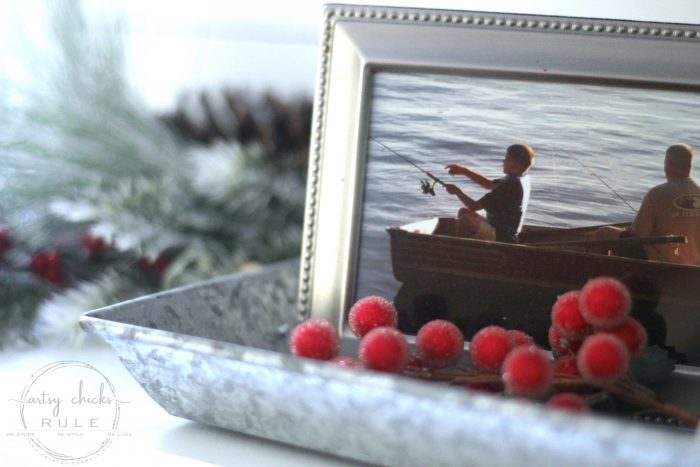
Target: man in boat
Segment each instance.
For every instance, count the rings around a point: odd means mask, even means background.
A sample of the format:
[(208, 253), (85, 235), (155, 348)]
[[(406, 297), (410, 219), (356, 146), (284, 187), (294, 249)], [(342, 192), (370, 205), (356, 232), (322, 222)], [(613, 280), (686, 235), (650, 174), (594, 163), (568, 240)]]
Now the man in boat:
[(602, 227), (596, 234), (599, 239), (672, 235), (686, 235), (687, 244), (644, 244), (644, 252), (647, 259), (681, 264), (700, 265), (700, 186), (691, 178), (693, 151), (688, 144), (675, 144), (668, 147), (665, 154), (664, 171), (667, 182), (654, 187), (648, 191), (632, 224), (626, 229), (609, 226)]
[[(464, 175), (475, 183), (490, 191), (478, 200), (474, 200), (453, 184), (445, 184), (448, 193), (457, 196), (465, 206), (458, 211), (457, 235), (491, 241), (515, 242), (520, 231), (530, 192), (530, 185), (528, 172), (534, 162), (535, 153), (530, 146), (523, 144), (514, 144), (508, 147), (503, 163), (503, 172), (506, 176), (493, 181), (465, 167), (455, 164), (446, 166), (450, 175)], [(485, 218), (478, 214), (481, 209), (487, 213)]]

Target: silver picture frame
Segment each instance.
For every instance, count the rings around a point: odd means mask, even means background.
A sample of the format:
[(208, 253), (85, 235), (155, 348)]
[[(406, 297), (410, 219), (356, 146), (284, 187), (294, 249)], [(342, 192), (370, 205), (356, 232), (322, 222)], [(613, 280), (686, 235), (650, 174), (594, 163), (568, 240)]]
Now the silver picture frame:
[(364, 205), (365, 172), (368, 160), (368, 137), (375, 79), (378, 73), (392, 73), (400, 76), (418, 73), (506, 80), (510, 79), (533, 82), (582, 83), (633, 89), (670, 89), (696, 96), (700, 87), (700, 28), (694, 25), (668, 24), (510, 14), (342, 5), (326, 5), (322, 35), (309, 164), (306, 211), (300, 272), (299, 313), (301, 320), (312, 316), (332, 321), (346, 336), (345, 315), (356, 298), (361, 224)]

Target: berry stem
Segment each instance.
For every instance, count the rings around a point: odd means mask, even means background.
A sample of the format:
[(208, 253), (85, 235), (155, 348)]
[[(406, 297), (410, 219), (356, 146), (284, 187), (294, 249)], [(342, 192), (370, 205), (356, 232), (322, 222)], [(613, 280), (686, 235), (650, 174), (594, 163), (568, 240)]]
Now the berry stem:
[[(574, 387), (585, 388), (598, 388), (629, 402), (660, 414), (669, 416), (693, 428), (697, 428), (700, 421), (698, 415), (691, 413), (680, 407), (660, 400), (653, 391), (627, 377), (610, 384), (600, 385), (594, 385), (586, 381), (581, 376), (558, 373), (554, 373), (552, 385), (558, 389), (569, 389)], [(402, 373), (407, 376), (443, 382), (456, 385), (473, 384), (487, 384), (502, 387), (503, 382), (500, 374), (480, 372), (468, 370), (453, 370), (409, 369)], [(595, 397), (605, 398), (604, 392)]]
[(618, 381), (605, 388), (611, 393), (632, 403), (636, 404), (664, 415), (667, 415), (680, 421), (692, 428), (696, 428), (700, 422), (700, 417), (685, 410), (685, 409), (661, 400), (652, 392), (647, 388), (635, 383), (631, 384)]

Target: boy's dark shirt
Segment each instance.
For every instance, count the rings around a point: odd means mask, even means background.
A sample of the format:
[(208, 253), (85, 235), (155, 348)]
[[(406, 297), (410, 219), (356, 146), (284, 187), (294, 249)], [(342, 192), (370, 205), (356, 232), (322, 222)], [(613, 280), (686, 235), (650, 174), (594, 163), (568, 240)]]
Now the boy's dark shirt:
[(496, 232), (496, 240), (504, 242), (513, 242), (517, 241), (517, 236), (523, 214), (523, 204), (524, 190), (521, 176), (508, 175), (495, 181), (495, 185), (493, 189), (482, 197), (479, 202), (483, 207), (486, 212), (486, 221), (493, 226)]

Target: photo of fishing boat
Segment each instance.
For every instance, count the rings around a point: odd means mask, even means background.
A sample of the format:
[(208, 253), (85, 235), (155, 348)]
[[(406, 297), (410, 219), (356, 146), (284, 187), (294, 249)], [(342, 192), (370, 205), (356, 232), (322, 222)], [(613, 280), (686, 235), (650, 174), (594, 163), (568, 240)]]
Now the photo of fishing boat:
[(522, 231), (520, 244), (489, 242), (455, 236), (455, 218), (432, 218), (387, 229), (391, 242), (391, 260), (393, 275), (403, 284), (394, 299), (405, 331), (414, 333), (429, 319), (448, 319), (458, 324), (465, 334), (471, 335), (485, 325), (495, 324), (528, 332), (542, 345), (547, 345), (551, 305), (559, 295), (569, 290), (580, 289), (588, 279), (600, 276), (616, 277), (628, 285), (634, 302), (633, 315), (647, 327), (650, 345), (666, 346), (670, 325), (676, 345), (693, 354), (697, 351), (696, 328), (690, 333), (684, 333), (690, 323), (697, 322), (700, 299), (700, 267), (616, 256), (610, 253), (633, 245), (684, 242), (684, 237), (673, 235), (655, 237), (596, 240), (594, 234), (597, 227), (567, 229), (527, 227)]
[[(456, 322), (468, 338), (483, 325), (495, 324), (527, 331), (546, 347), (552, 303), (560, 293), (581, 287), (590, 277), (615, 276), (627, 284), (634, 298), (633, 314), (646, 326), (651, 343), (665, 346), (681, 361), (700, 365), (700, 267), (631, 257), (628, 250), (652, 244), (681, 246), (685, 239), (678, 235), (600, 240), (594, 235), (600, 225), (624, 226), (632, 222), (648, 189), (664, 182), (664, 150), (672, 143), (683, 142), (700, 149), (698, 94), (687, 90), (639, 88), (626, 84), (580, 83), (479, 76), (465, 76), (422, 73), (394, 73), (382, 71), (374, 75), (367, 140), (361, 215), (353, 298), (379, 294), (394, 300), (400, 314), (399, 327), (410, 334), (430, 318), (445, 317)], [(505, 149), (512, 143), (527, 143), (538, 154), (529, 175), (531, 190), (523, 227), (517, 243), (478, 240), (457, 235), (454, 224), (461, 202), (445, 190), (452, 183), (476, 200), (488, 191), (465, 178), (449, 175), (446, 166), (459, 163), (493, 180), (500, 178)]]

